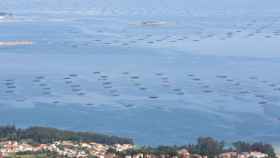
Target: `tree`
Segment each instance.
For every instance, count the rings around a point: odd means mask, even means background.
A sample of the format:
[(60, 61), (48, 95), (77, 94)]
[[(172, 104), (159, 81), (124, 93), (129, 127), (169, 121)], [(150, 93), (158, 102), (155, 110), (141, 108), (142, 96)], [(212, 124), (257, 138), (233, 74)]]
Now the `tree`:
[(210, 158), (215, 158), (213, 157), (217, 156), (223, 152), (224, 144), (224, 142), (220, 142), (210, 137), (202, 137), (198, 138), (197, 144), (195, 148), (196, 148), (196, 149), (199, 153), (200, 155), (207, 156)]
[(33, 127), (25, 129), (18, 129), (14, 126), (0, 126), (0, 139), (3, 140), (15, 140), (19, 141), (24, 140), (30, 140), (34, 142), (32, 143), (41, 143), (45, 144), (55, 142), (53, 141), (66, 140), (73, 141), (80, 142), (78, 141), (90, 142), (94, 142), (102, 144), (106, 144), (110, 145), (115, 144), (133, 144), (133, 140), (129, 138), (125, 138), (107, 135), (94, 133), (95, 132), (77, 132), (61, 130), (53, 128), (39, 127)]
[(262, 142), (256, 142), (258, 143), (253, 143), (251, 146), (251, 151), (256, 151), (264, 153), (268, 155), (269, 157), (270, 158), (275, 158), (276, 156), (274, 149), (272, 146), (273, 145), (261, 143)]
[(257, 151), (260, 152), (267, 154), (269, 157), (270, 158), (275, 158), (276, 156), (273, 146), (269, 144), (265, 144), (261, 142), (257, 142), (252, 144), (242, 141), (236, 141), (238, 142), (234, 142), (233, 145), (235, 149), (238, 153), (245, 152)]
[(232, 144), (235, 149), (238, 153), (245, 152), (246, 152), (250, 151), (251, 145), (249, 143), (241, 141), (236, 141), (238, 142), (235, 142)]

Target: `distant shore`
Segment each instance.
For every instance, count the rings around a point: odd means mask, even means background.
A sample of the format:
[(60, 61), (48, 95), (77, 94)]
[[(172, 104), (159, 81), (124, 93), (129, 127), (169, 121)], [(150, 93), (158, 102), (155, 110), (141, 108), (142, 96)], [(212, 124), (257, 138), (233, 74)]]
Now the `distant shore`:
[(0, 41), (0, 47), (7, 46), (12, 46), (27, 45), (32, 45), (33, 43), (33, 41), (27, 40), (17, 40), (13, 41)]
[(245, 141), (237, 141), (227, 145), (225, 142), (209, 137), (199, 137), (196, 144), (188, 144), (180, 146), (176, 145), (172, 146), (163, 146), (163, 145), (156, 147), (135, 145), (131, 138), (127, 138), (101, 134), (93, 132), (77, 132), (45, 127), (32, 127), (24, 129), (9, 126), (0, 126), (0, 157), (35, 158), (55, 157), (60, 158), (66, 157), (71, 158), (150, 158), (280, 158), (280, 157), (275, 151), (272, 145), (259, 142), (250, 143)]

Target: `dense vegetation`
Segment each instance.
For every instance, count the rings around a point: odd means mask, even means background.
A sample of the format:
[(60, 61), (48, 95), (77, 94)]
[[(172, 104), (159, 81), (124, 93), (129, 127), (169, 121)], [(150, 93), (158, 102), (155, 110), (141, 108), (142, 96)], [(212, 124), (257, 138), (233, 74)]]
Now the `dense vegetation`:
[(94, 142), (98, 143), (111, 145), (114, 144), (133, 144), (133, 140), (128, 138), (124, 138), (115, 136), (112, 136), (90, 132), (77, 132), (62, 130), (57, 129), (53, 128), (39, 127), (32, 127), (25, 129), (16, 128), (15, 126), (0, 126), (0, 139), (3, 140), (14, 140), (18, 141), (27, 140), (31, 141), (33, 143), (51, 143), (55, 141), (62, 140), (77, 141), (90, 142)]
[(221, 154), (221, 153), (235, 151), (238, 153), (245, 152), (256, 151), (268, 154), (269, 158), (276, 158), (276, 155), (272, 146), (272, 145), (259, 142), (255, 143), (251, 143), (240, 141), (232, 143), (230, 147), (225, 148), (225, 144), (223, 141), (219, 141), (209, 137), (201, 137), (200, 139), (199, 137), (196, 144), (192, 144), (181, 146), (169, 146), (149, 147), (145, 147), (145, 146), (138, 149), (134, 149), (123, 152), (119, 152), (115, 151), (111, 148), (110, 151), (118, 155), (120, 155), (120, 157), (124, 157), (124, 155), (133, 155), (139, 153), (156, 155), (160, 157), (160, 155), (165, 155), (168, 157), (178, 156), (178, 152), (177, 151), (181, 149), (186, 149), (192, 154), (198, 154), (203, 156), (207, 156), (210, 158), (214, 158)]

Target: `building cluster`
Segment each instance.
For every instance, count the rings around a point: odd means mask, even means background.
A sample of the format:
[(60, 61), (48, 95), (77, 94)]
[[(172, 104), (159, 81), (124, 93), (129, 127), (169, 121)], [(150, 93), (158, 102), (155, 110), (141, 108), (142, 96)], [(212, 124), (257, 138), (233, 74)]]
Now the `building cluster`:
[[(160, 155), (146, 154), (140, 153), (132, 155), (126, 155), (125, 158), (208, 158), (207, 156), (203, 156), (198, 154), (192, 154), (186, 149), (182, 149), (177, 151), (178, 155), (176, 156), (164, 155)], [(242, 153), (232, 152), (225, 152), (227, 153), (223, 153), (216, 157), (217, 158), (268, 158), (270, 157), (266, 154), (259, 152), (246, 152)], [(108, 154), (108, 152), (105, 156), (105, 158), (119, 158), (119, 157), (113, 154)], [(279, 158), (278, 155), (277, 157)]]
[[(109, 149), (114, 149), (114, 151), (122, 152), (134, 148), (133, 144), (119, 144), (109, 145), (101, 144), (93, 142), (84, 142), (62, 141), (57, 141), (51, 144), (45, 144), (31, 145), (27, 143), (14, 141), (2, 141), (0, 144), (0, 158), (9, 156), (10, 155), (20, 153), (39, 153), (45, 152), (54, 153), (60, 157), (77, 158), (87, 158), (91, 157), (104, 158), (120, 158), (120, 155), (116, 155), (115, 153), (111, 153)], [(121, 157), (130, 158), (206, 158), (208, 157), (196, 154), (192, 154), (186, 149), (182, 149), (177, 151), (177, 156), (163, 155), (156, 155), (144, 153), (135, 153), (132, 155), (124, 155)], [(268, 155), (260, 152), (244, 152), (240, 153), (234, 152), (224, 152), (215, 158), (268, 158)]]
[(47, 151), (51, 153), (55, 153), (60, 156), (64, 157), (77, 158), (86, 158), (90, 156), (93, 156), (103, 158), (105, 157), (105, 155), (110, 148), (115, 150), (118, 151), (122, 151), (127, 150), (133, 148), (133, 145), (129, 144), (118, 144), (110, 145), (100, 144), (93, 142), (88, 143), (84, 142), (61, 141), (57, 141), (51, 144), (47, 144), (31, 145), (27, 143), (20, 142), (14, 141), (2, 141), (4, 142), (0, 142), (0, 152), (3, 157), (9, 156), (9, 155), (18, 153), (22, 153), (26, 152), (33, 153), (45, 152)]
[[(244, 152), (240, 153), (236, 152), (226, 152), (221, 154), (216, 158), (266, 158), (270, 157), (266, 154), (259, 152), (253, 151), (255, 152)], [(185, 149), (181, 149), (183, 150), (178, 151), (179, 157), (182, 158), (207, 158), (207, 156), (203, 156), (196, 154), (191, 154)]]
[(267, 154), (259, 152), (253, 151), (251, 152), (243, 152), (239, 153), (235, 152), (230, 152), (224, 153), (219, 156), (219, 158), (268, 158), (269, 156)]

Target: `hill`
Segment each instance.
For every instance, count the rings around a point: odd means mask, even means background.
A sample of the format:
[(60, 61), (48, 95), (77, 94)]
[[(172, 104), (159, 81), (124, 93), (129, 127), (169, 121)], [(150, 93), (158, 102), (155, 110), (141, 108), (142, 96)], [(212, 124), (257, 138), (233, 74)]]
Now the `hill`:
[(13, 140), (17, 141), (26, 140), (30, 140), (34, 143), (51, 143), (55, 141), (65, 140), (70, 141), (95, 142), (97, 143), (110, 145), (115, 144), (133, 144), (133, 143), (132, 139), (127, 138), (123, 138), (115, 136), (111, 136), (92, 132), (78, 132), (63, 130), (53, 128), (43, 127), (32, 127), (25, 129), (16, 128), (15, 126), (1, 126), (0, 129), (0, 139), (3, 140)]

